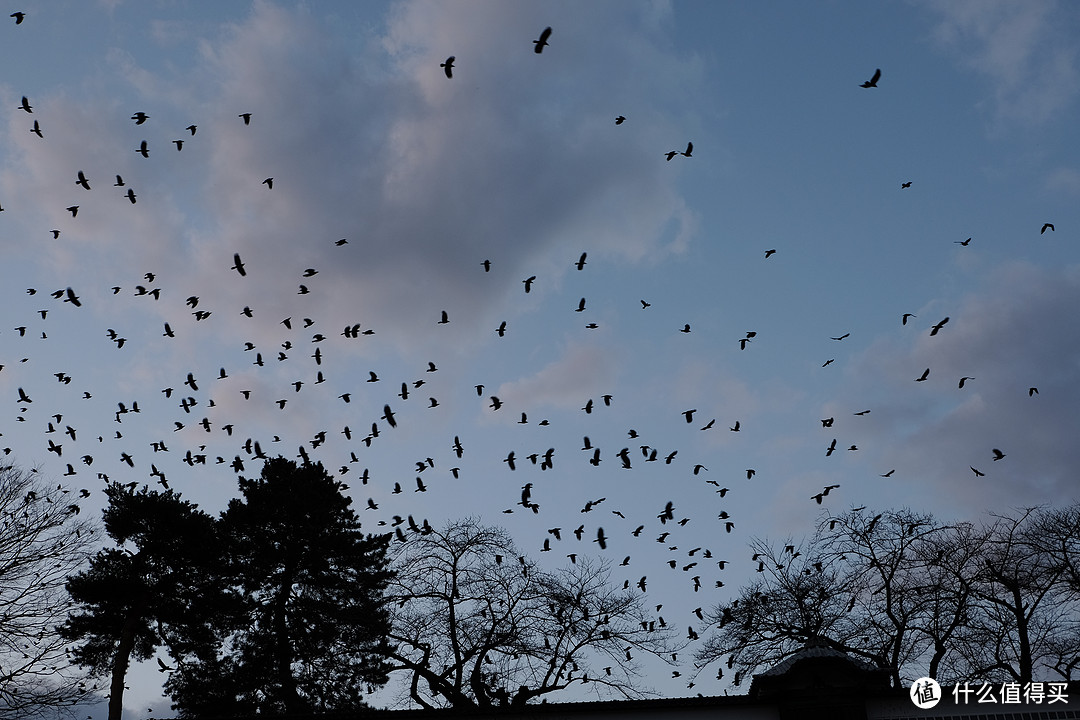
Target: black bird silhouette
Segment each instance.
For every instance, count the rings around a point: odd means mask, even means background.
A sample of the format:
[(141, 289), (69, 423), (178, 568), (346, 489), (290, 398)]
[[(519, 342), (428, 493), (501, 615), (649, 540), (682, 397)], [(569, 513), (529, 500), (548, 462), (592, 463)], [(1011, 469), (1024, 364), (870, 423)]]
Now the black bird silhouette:
[(692, 156), (693, 146), (693, 142), (688, 142), (686, 150), (680, 154), (688, 158)]
[(148, 158), (148, 146), (147, 141), (143, 140), (140, 145), (140, 147), (135, 151), (141, 154), (144, 158)]
[(548, 39), (552, 32), (552, 27), (546, 27), (540, 35), (538, 40), (534, 40), (534, 52), (538, 54), (542, 53), (544, 47), (548, 45)]
[(576, 268), (580, 271), (583, 270), (586, 263), (587, 252), (583, 252), (575, 264)]
[(387, 403), (384, 407), (384, 412), (381, 418), (387, 422), (390, 427), (396, 427), (397, 423), (393, 412)]
[(29, 113), (32, 113), (32, 107), (29, 103), (27, 96), (22, 96), (22, 101), (20, 106), (17, 107)]
[[(1053, 232), (1055, 231), (1055, 226), (1051, 223), (1044, 223), (1039, 233), (1042, 234), (1048, 229)], [(24, 100), (25, 102), (25, 97)]]
[(881, 77), (881, 69), (876, 69), (871, 79), (861, 84), (861, 88), (877, 88), (877, 83)]
[(970, 237), (963, 241), (954, 241), (953, 240), (954, 244), (960, 244), (963, 246), (968, 246), (973, 238)]
[(948, 322), (950, 318), (946, 317), (931, 328), (930, 336), (935, 336), (944, 326)]
[(17, 25), (22, 23), (25, 17), (25, 13), (20, 11), (16, 11), (9, 16), (15, 19), (15, 24)]
[(921, 382), (927, 380), (930, 370), (928, 367), (922, 374), (920, 377), (915, 379), (916, 382)]
[(128, 188), (127, 192), (125, 196), (132, 204), (136, 204), (136, 194), (132, 188)]
[(966, 381), (975, 379), (975, 378), (968, 376), (964, 376), (959, 380), (958, 387), (960, 389), (964, 388)]
[(625, 116), (620, 115), (615, 118), (615, 124), (618, 125), (622, 124), (626, 120)]
[(522, 281), (524, 285), (524, 289), (526, 293), (530, 293), (532, 284), (536, 280), (536, 276), (534, 275)]
[(236, 270), (240, 276), (246, 276), (246, 271), (243, 263), (238, 253), (234, 253), (234, 264), (231, 269)]
[(1000, 449), (995, 448), (991, 449), (994, 456), (993, 459), (995, 461), (1005, 458), (1005, 455)]
[(251, 119), (252, 113), (242, 113), (237, 116), (243, 119), (245, 125), (249, 125)]
[(268, 177), (261, 183), (267, 185), (268, 189), (272, 189), (273, 187), (273, 177)]
[(30, 131), (36, 134), (39, 138), (43, 138), (43, 134), (40, 127), (39, 123), (36, 119)]
[(150, 117), (141, 111), (132, 114), (131, 119), (135, 121), (136, 125), (140, 125), (146, 122), (146, 120)]
[(444, 63), (440, 63), (440, 67), (444, 68), (444, 71), (447, 78), (452, 78), (452, 71), (454, 64), (455, 60), (455, 56), (449, 56)]
[(911, 313), (904, 313), (902, 316), (902, 325), (906, 325), (909, 318), (915, 317), (917, 316)]

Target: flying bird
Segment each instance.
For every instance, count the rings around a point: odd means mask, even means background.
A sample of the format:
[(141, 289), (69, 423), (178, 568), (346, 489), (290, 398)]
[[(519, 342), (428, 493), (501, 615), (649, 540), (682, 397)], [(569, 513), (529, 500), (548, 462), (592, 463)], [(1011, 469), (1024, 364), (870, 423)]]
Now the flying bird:
[(36, 119), (31, 129), (32, 133), (36, 134), (40, 138), (44, 138), (38, 121)]
[(615, 124), (618, 125), (622, 124), (626, 120), (625, 116), (620, 115), (615, 118)]
[(243, 263), (238, 253), (234, 253), (234, 265), (230, 268), (237, 271), (240, 276), (246, 276), (246, 271)]
[(552, 27), (546, 27), (540, 35), (538, 40), (534, 40), (533, 42), (535, 46), (533, 51), (537, 54), (541, 54), (544, 47), (548, 45), (548, 39), (552, 32)]
[(526, 293), (530, 293), (532, 284), (536, 280), (536, 276), (534, 275), (527, 278), (522, 281), (524, 285), (524, 289)]
[(444, 71), (447, 78), (452, 78), (452, 72), (455, 60), (455, 56), (449, 56), (444, 63), (440, 63), (440, 67), (444, 68)]
[(243, 119), (245, 125), (249, 125), (251, 119), (252, 113), (242, 113), (237, 116)]
[[(1042, 234), (1048, 229), (1053, 232), (1055, 231), (1055, 226), (1051, 223), (1044, 223), (1039, 233)], [(25, 103), (25, 97), (24, 100)]]
[(148, 146), (147, 141), (143, 140), (136, 152), (140, 153), (144, 158), (148, 158)]
[(135, 121), (136, 125), (140, 125), (146, 122), (146, 121), (150, 116), (141, 111), (132, 114), (131, 119)]
[(881, 69), (876, 69), (871, 79), (861, 84), (861, 88), (876, 88), (878, 82), (881, 77)]
[(938, 323), (931, 328), (930, 336), (935, 336), (944, 326), (948, 322), (950, 318), (949, 317), (945, 317)]
[(576, 268), (580, 271), (583, 270), (586, 263), (587, 252), (583, 252), (575, 264)]
[(15, 18), (15, 24), (18, 25), (22, 23), (25, 17), (25, 12), (18, 11), (11, 13), (10, 17)]
[(28, 113), (32, 113), (32, 107), (29, 102), (27, 96), (22, 96), (22, 101), (20, 106), (17, 106), (22, 109)]

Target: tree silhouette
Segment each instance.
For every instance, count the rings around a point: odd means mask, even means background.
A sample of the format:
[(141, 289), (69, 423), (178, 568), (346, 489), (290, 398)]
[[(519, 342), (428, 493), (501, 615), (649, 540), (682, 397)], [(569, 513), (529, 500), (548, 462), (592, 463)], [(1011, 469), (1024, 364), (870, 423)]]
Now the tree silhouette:
[(642, 652), (660, 656), (673, 650), (670, 630), (656, 627), (645, 613), (641, 594), (614, 589), (609, 583), (607, 565), (582, 558), (565, 570), (546, 572), (519, 552), (505, 531), (468, 519), (450, 523), (442, 531), (420, 531), (398, 546), (392, 565), (398, 575), (390, 588), (393, 618), (391, 669), (410, 675), (409, 697), (424, 708), (518, 706), (576, 683), (591, 685), (600, 694), (636, 697), (642, 694), (636, 687), (637, 666), (632, 654)]
[(961, 579), (971, 598), (966, 628), (968, 641), (958, 645), (960, 674), (999, 681), (1030, 682), (1047, 666), (1066, 680), (1070, 680), (1072, 671), (1080, 662), (1080, 594), (1069, 582), (1068, 568), (1058, 553), (1049, 551), (1043, 532), (1050, 519), (1043, 508), (1029, 508), (1015, 516), (993, 515), (993, 520), (977, 537), (980, 549), (980, 560), (971, 573)]
[(213, 518), (171, 490), (163, 492), (112, 483), (105, 491), (110, 503), (103, 513), (106, 532), (118, 546), (101, 550), (91, 559), (89, 569), (69, 577), (66, 590), (81, 609), (71, 614), (60, 630), (66, 639), (80, 643), (72, 653), (75, 661), (96, 676), (110, 675), (109, 720), (120, 720), (125, 676), (131, 659), (149, 660), (168, 634), (181, 634), (187, 637), (207, 636), (205, 617), (212, 615), (207, 604), (213, 596), (214, 572), (219, 557)]
[(219, 574), (229, 600), (219, 605), (224, 611), (214, 618), (215, 643), (189, 639), (166, 686), (183, 715), (302, 712), (352, 709), (364, 706), (362, 691), (386, 683), (386, 668), (382, 656), (390, 621), (383, 594), (390, 578), (386, 556), (389, 536), (365, 536), (342, 488), (318, 463), (300, 465), (280, 457), (267, 460), (259, 478), (238, 480), (243, 499), (233, 499), (218, 522), (225, 552)]
[(54, 630), (67, 614), (68, 600), (64, 588), (65, 577), (85, 561), (87, 544), (94, 532), (88, 523), (78, 517), (79, 508), (69, 491), (60, 485), (54, 487), (32, 471), (25, 471), (13, 465), (0, 466), (0, 718), (24, 718), (51, 713), (52, 709), (76, 701), (82, 690), (78, 678), (71, 673), (64, 654), (65, 642)]
[(736, 680), (780, 662), (812, 639), (890, 670), (895, 687), (927, 674), (942, 681), (1029, 681), (1053, 674), (1069, 681), (1080, 662), (1080, 590), (1075, 581), (1080, 514), (1076, 506), (1065, 510), (1027, 509), (1014, 516), (993, 515), (990, 523), (943, 525), (930, 516), (903, 510), (873, 514), (857, 510), (822, 520), (815, 535), (800, 550), (790, 543), (779, 553), (762, 539), (752, 543), (762, 576), (741, 591), (738, 599), (715, 607), (705, 620), (714, 627), (696, 656), (699, 669), (715, 662), (736, 670)]

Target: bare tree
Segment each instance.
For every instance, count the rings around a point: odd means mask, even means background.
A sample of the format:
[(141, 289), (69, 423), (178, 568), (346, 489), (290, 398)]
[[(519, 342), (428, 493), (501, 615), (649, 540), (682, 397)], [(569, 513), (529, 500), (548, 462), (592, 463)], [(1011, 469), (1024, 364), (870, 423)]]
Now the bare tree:
[(1067, 680), (1080, 659), (1080, 597), (1069, 582), (1068, 567), (1057, 553), (1048, 551), (1046, 539), (1041, 533), (1046, 524), (1039, 521), (1045, 510), (1029, 507), (1015, 516), (992, 515), (993, 520), (976, 538), (981, 550), (980, 561), (971, 575), (961, 578), (970, 594), (973, 606), (966, 623), (970, 640), (959, 645), (963, 661), (961, 673), (973, 678), (1030, 682), (1052, 667)]
[[(860, 511), (852, 511), (840, 516), (826, 517), (819, 526), (828, 557), (845, 565), (853, 586), (857, 588), (855, 603), (850, 609), (866, 618), (869, 626), (867, 634), (859, 639), (864, 649), (871, 650), (875, 663), (891, 669), (893, 686), (898, 687), (923, 674), (927, 654), (931, 666), (937, 668), (947, 650), (945, 639), (951, 637), (961, 617), (967, 594), (950, 592), (951, 585), (941, 575), (933, 576), (930, 570), (952, 528), (940, 524), (930, 515), (904, 509), (886, 511), (872, 516)], [(953, 564), (954, 574), (969, 564)], [(919, 667), (913, 677), (906, 677), (905, 671)], [(955, 549), (964, 547), (954, 542)]]
[(0, 468), (0, 718), (24, 718), (54, 713), (56, 708), (74, 704), (85, 690), (64, 654), (66, 644), (55, 629), (66, 617), (69, 601), (65, 588), (66, 577), (87, 559), (87, 545), (95, 530), (78, 516), (80, 511), (74, 495), (61, 485), (52, 486), (33, 471), (26, 471), (12, 465), (5, 465)]
[(1076, 582), (1080, 513), (1075, 507), (1061, 511), (1026, 510), (1014, 516), (992, 515), (992, 521), (979, 527), (969, 524), (941, 525), (929, 515), (903, 510), (870, 514), (857, 511), (824, 519), (801, 552), (791, 543), (780, 553), (760, 539), (751, 544), (761, 575), (732, 602), (714, 608), (705, 621), (715, 626), (696, 656), (699, 668), (726, 658), (727, 667), (736, 669), (736, 679), (782, 661), (812, 639), (890, 670), (896, 687), (925, 674), (946, 682), (1000, 680), (1029, 681), (1053, 674), (1069, 680), (1080, 665), (1080, 589)]
[(758, 564), (759, 578), (742, 589), (737, 599), (714, 607), (705, 617), (704, 624), (715, 626), (694, 656), (699, 671), (712, 663), (720, 663), (717, 676), (722, 678), (725, 667), (734, 672), (733, 684), (738, 687), (747, 675), (774, 665), (796, 652), (811, 638), (844, 652), (854, 652), (868, 659), (876, 659), (877, 655), (857, 640), (873, 631), (872, 623), (862, 614), (853, 612), (860, 594), (860, 580), (850, 573), (845, 561), (829, 552), (820, 536), (815, 536), (800, 548), (790, 543), (779, 551), (760, 538), (751, 542), (752, 557)]
[(503, 529), (483, 526), (473, 519), (451, 522), (444, 530), (416, 534), (398, 546), (392, 566), (398, 575), (388, 591), (392, 608), (391, 669), (410, 675), (409, 697), (424, 708), (445, 706), (464, 707), (518, 706), (576, 683), (593, 685), (599, 695), (638, 697), (636, 652), (665, 656), (673, 650), (670, 630), (656, 627), (644, 610), (642, 595), (611, 586), (606, 563), (580, 558), (572, 566), (556, 572), (544, 571), (519, 552)]

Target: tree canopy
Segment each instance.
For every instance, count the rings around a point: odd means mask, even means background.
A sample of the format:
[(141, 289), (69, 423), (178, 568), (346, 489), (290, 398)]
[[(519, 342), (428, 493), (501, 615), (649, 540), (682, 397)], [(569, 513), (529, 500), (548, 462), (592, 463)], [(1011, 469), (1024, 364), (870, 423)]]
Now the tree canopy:
[(166, 685), (180, 711), (189, 716), (209, 712), (303, 712), (362, 708), (363, 694), (386, 682), (386, 668), (381, 656), (390, 624), (383, 593), (391, 576), (386, 566), (387, 535), (365, 535), (343, 489), (318, 463), (301, 465), (279, 457), (266, 461), (259, 478), (238, 480), (242, 498), (232, 500), (217, 524), (225, 552), (220, 572), (226, 598), (214, 623), (214, 643), (197, 638), (191, 641)]

